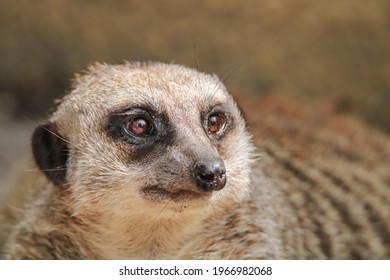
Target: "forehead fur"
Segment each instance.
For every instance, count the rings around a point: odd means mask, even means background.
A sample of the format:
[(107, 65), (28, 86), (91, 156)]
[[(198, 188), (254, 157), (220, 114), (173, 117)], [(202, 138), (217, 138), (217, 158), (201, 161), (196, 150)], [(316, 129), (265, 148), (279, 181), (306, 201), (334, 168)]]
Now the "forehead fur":
[(62, 112), (65, 111), (69, 114), (81, 114), (92, 111), (106, 112), (129, 108), (133, 106), (161, 106), (163, 102), (155, 102), (159, 99), (164, 98), (164, 104), (166, 108), (155, 108), (160, 111), (169, 108), (182, 109), (186, 111), (195, 108), (200, 111), (199, 105), (204, 104), (214, 104), (223, 103), (227, 101), (229, 97), (224, 86), (215, 75), (208, 75), (180, 65), (157, 63), (127, 63), (122, 65), (116, 65), (98, 64), (90, 67), (85, 75), (76, 77), (71, 93), (64, 97), (57, 111), (52, 118), (57, 119), (61, 119)]

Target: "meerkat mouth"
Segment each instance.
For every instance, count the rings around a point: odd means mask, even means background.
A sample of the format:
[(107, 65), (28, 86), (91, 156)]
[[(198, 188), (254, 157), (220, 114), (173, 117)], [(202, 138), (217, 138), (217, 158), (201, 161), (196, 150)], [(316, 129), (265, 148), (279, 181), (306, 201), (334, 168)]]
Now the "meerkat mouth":
[(154, 201), (169, 200), (176, 202), (190, 201), (203, 200), (207, 199), (211, 194), (209, 193), (201, 193), (199, 192), (186, 189), (179, 189), (176, 191), (172, 192), (158, 186), (149, 186), (142, 189), (142, 191), (146, 198), (154, 200)]

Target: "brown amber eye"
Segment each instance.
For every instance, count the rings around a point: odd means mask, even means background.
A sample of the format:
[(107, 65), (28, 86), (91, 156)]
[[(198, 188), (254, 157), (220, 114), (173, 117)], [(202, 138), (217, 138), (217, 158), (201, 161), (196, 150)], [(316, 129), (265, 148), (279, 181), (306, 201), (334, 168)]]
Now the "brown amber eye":
[(126, 127), (126, 128), (129, 132), (135, 136), (139, 137), (143, 137), (148, 135), (150, 132), (152, 127), (149, 121), (149, 120), (146, 119), (141, 117), (138, 117), (131, 119), (127, 122)]
[(208, 132), (212, 133), (216, 133), (220, 131), (224, 128), (225, 124), (225, 116), (221, 113), (216, 113), (214, 114), (213, 114), (208, 117), (208, 121), (207, 126)]

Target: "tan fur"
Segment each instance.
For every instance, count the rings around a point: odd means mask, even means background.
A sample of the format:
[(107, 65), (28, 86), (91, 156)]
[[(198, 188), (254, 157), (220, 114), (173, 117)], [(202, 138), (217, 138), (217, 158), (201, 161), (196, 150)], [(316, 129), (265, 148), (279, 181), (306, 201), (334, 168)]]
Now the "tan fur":
[[(258, 150), (254, 149), (243, 119), (232, 98), (217, 78), (180, 66), (155, 63), (143, 64), (95, 65), (84, 75), (77, 78), (71, 91), (59, 104), (49, 121), (57, 125), (59, 135), (68, 141), (69, 155), (67, 166), (66, 186), (56, 186), (39, 172), (30, 173), (18, 188), (34, 188), (28, 203), (9, 203), (9, 209), (20, 209), (13, 226), (3, 253), (5, 258), (49, 259), (53, 258), (76, 259), (313, 259), (390, 258), (390, 178), (388, 174), (390, 153), (389, 139), (348, 117), (335, 117), (329, 108), (312, 111), (296, 104), (273, 97), (243, 102), (248, 115)], [(157, 111), (166, 113), (175, 130), (175, 140), (168, 148), (151, 158), (132, 159), (132, 146), (112, 139), (106, 134), (107, 115), (120, 109), (152, 105)], [(197, 199), (182, 197), (178, 200), (145, 196), (141, 190), (149, 184), (160, 185), (170, 193), (180, 189), (195, 191), (187, 173), (192, 158), (205, 151), (222, 157), (227, 170), (227, 185), (223, 189)], [(221, 138), (221, 144), (215, 145), (201, 125), (201, 113), (216, 104), (225, 104), (233, 120), (231, 129)], [(253, 166), (255, 154), (260, 154), (259, 160)]]

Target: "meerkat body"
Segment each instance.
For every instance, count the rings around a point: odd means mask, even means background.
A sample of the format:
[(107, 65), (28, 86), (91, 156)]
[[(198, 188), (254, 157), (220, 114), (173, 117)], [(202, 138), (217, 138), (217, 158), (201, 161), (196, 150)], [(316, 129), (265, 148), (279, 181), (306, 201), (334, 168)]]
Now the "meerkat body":
[[(310, 179), (317, 169), (300, 176), (302, 160), (294, 157), (282, 152), (286, 145), (264, 133), (255, 139), (261, 149), (256, 151), (241, 113), (221, 82), (215, 77), (182, 66), (153, 63), (148, 64), (98, 65), (90, 68), (87, 74), (77, 77), (71, 92), (65, 96), (52, 116), (35, 130), (32, 140), (34, 161), (32, 169), (41, 170), (28, 174), (19, 187), (29, 193), (21, 205), (17, 220), (12, 227), (2, 252), (4, 258), (21, 259), (261, 259), (334, 258), (390, 258), (389, 237), (389, 189), (380, 176), (372, 176), (378, 181), (373, 198), (365, 211), (358, 207), (352, 214), (367, 215), (357, 227), (339, 225), (343, 219), (338, 213), (337, 203), (320, 202), (324, 190), (320, 183)], [(377, 136), (385, 148), (386, 154), (389, 149), (386, 138)], [(339, 203), (351, 203), (351, 198), (340, 198)], [(318, 216), (313, 218), (307, 212), (311, 207)], [(374, 226), (366, 228), (366, 220), (372, 221)], [(257, 152), (261, 152), (259, 162), (254, 160)], [(369, 209), (378, 200), (381, 204)], [(319, 211), (314, 209), (317, 202)]]

